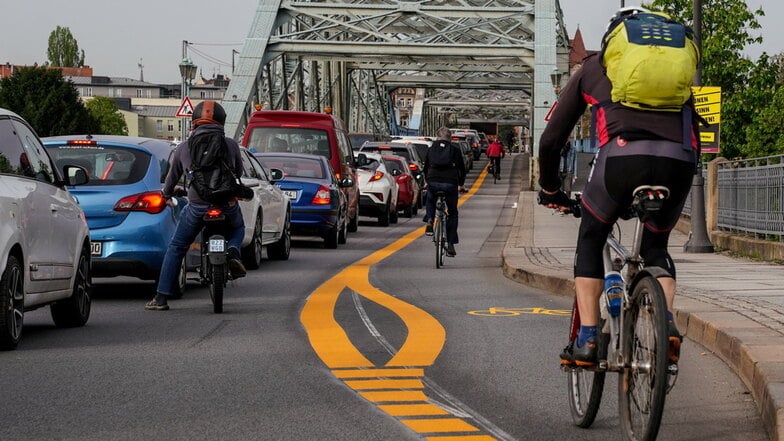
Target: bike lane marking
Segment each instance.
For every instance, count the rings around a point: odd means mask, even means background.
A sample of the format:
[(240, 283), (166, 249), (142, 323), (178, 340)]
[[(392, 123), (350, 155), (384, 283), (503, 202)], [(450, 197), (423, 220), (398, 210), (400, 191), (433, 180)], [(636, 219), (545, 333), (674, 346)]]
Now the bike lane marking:
[[(310, 294), (299, 316), (314, 350), (336, 377), (361, 396), (415, 432), (431, 440), (487, 441), (498, 438), (481, 433), (480, 429), (469, 423), (464, 416), (455, 414), (449, 407), (433, 401), (426, 393), (424, 368), (431, 366), (443, 349), (447, 333), (442, 325), (429, 313), (380, 290), (370, 283), (370, 268), (404, 248), (424, 234), (424, 225), (405, 235), (391, 244), (354, 263), (325, 282)], [(398, 316), (408, 330), (406, 339), (391, 359), (382, 366), (376, 366), (353, 344), (345, 331), (335, 319), (335, 309), (339, 296), (353, 292), (386, 308)], [(486, 174), (486, 169), (479, 176), (470, 190), (459, 199), (459, 206), (477, 192)]]

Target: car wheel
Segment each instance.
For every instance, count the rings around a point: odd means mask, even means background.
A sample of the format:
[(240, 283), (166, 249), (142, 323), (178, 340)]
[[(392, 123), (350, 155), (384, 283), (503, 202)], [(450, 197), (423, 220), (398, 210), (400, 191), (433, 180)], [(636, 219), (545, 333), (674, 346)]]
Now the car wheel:
[(21, 338), (24, 314), (23, 270), (20, 261), (14, 255), (9, 255), (5, 269), (0, 280), (0, 350), (8, 350), (16, 348)]
[(354, 211), (354, 215), (352, 218), (349, 214), (348, 224), (347, 228), (348, 232), (357, 232), (358, 230), (358, 221), (359, 211), (358, 204), (356, 208)]
[(91, 309), (91, 287), (92, 283), (90, 271), (89, 250), (83, 248), (78, 263), (78, 264), (71, 296), (66, 299), (53, 303), (50, 309), (52, 318), (56, 326), (61, 327), (76, 327), (83, 326), (88, 321)]
[[(171, 299), (178, 299), (182, 298), (186, 289), (187, 279), (187, 275), (186, 258), (183, 258), (179, 271), (177, 275), (176, 283), (174, 286), (173, 292), (170, 296)], [(156, 288), (158, 284), (158, 280), (156, 280)]]
[(347, 242), (347, 221), (346, 217), (343, 217), (343, 222), (341, 223), (342, 227), (339, 234), (338, 239), (338, 243), (341, 244), (346, 244)]
[(405, 207), (404, 206), (403, 212), (403, 216), (407, 218), (409, 218), (413, 217), (415, 205), (417, 205), (413, 201), (412, 204)]
[(287, 212), (284, 224), (284, 229), (279, 240), (267, 247), (267, 255), (272, 260), (288, 260), (290, 255), (291, 240), (290, 227), (290, 214)]
[(258, 269), (261, 265), (263, 249), (262, 238), (262, 212), (257, 214), (251, 243), (242, 249), (242, 260), (246, 268), (252, 270)]
[(328, 231), (324, 238), (324, 247), (328, 249), (336, 249), (338, 246), (340, 231), (339, 225), (335, 225), (333, 228)]
[(378, 218), (378, 224), (381, 226), (385, 227), (389, 226), (390, 222), (390, 214), (391, 208), (389, 203), (388, 201)]
[(395, 207), (390, 206), (390, 223), (395, 224), (397, 224), (399, 219), (397, 209), (396, 205)]

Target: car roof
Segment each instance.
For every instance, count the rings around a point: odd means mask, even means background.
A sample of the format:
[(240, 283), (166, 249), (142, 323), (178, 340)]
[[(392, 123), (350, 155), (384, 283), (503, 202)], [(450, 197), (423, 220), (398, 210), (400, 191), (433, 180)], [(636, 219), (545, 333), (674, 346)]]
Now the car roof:
[(151, 138), (115, 135), (83, 135), (67, 135), (47, 137), (40, 138), (45, 146), (63, 145), (70, 140), (82, 140), (89, 139), (98, 143), (106, 145), (141, 147), (156, 155), (167, 155), (172, 149), (176, 147), (175, 143), (169, 140)]
[(17, 118), (22, 119), (22, 117), (16, 113), (10, 110), (4, 108), (0, 108), (0, 116), (12, 116)]
[(308, 159), (312, 160), (316, 160), (329, 163), (329, 159), (322, 155), (302, 153), (284, 152), (254, 152), (253, 155), (257, 157), (286, 157)]

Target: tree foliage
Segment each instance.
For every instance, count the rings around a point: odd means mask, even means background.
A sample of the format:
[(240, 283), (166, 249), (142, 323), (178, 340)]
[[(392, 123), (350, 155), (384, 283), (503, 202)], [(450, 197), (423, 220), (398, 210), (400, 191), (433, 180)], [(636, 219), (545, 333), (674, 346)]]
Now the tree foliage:
[[(754, 120), (767, 109), (781, 83), (776, 77), (781, 65), (764, 53), (755, 63), (742, 53), (748, 45), (762, 43), (762, 37), (753, 33), (761, 28), (757, 18), (765, 15), (762, 9), (751, 11), (743, 0), (702, 0), (702, 70), (701, 83), (706, 86), (717, 86), (722, 88), (721, 142), (721, 154), (726, 157), (751, 156), (754, 149), (749, 146), (753, 141), (746, 137), (755, 131), (749, 128), (758, 122)], [(677, 20), (693, 26), (693, 0), (654, 0), (650, 5), (651, 9), (664, 11)]]
[(85, 55), (83, 50), (80, 51), (78, 44), (68, 27), (57, 26), (55, 30), (50, 33), (48, 40), (48, 46), (47, 53), (50, 66), (65, 67), (83, 67)]
[(119, 112), (119, 108), (113, 99), (106, 97), (95, 97), (86, 102), (85, 106), (96, 123), (95, 134), (124, 135), (128, 135), (128, 129), (127, 124), (121, 113)]
[(92, 118), (80, 100), (77, 91), (71, 82), (64, 79), (58, 69), (39, 67), (17, 68), (12, 76), (0, 80), (0, 106), (15, 112), (24, 118), (35, 130), (39, 136), (50, 136), (92, 132), (94, 125)]

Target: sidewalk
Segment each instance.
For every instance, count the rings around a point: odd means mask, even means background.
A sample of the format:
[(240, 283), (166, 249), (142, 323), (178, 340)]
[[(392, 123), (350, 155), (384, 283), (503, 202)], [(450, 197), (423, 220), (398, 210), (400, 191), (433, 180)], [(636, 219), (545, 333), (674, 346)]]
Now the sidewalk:
[[(676, 323), (685, 337), (701, 344), (725, 361), (751, 391), (771, 439), (784, 441), (784, 294), (784, 266), (718, 254), (685, 253), (682, 249), (688, 238), (685, 234), (675, 231), (671, 235), (669, 251), (677, 267), (678, 293), (675, 301)], [(503, 269), (506, 276), (521, 283), (566, 296), (574, 296), (572, 269), (579, 220), (571, 216), (561, 216), (536, 204), (536, 192), (522, 191), (519, 197), (514, 223), (502, 253)], [(621, 229), (624, 246), (632, 240), (633, 221), (624, 221)], [(522, 173), (527, 174), (527, 163)]]

